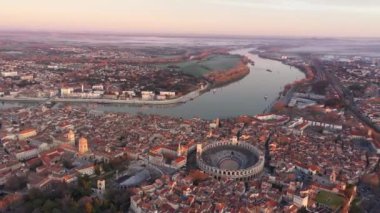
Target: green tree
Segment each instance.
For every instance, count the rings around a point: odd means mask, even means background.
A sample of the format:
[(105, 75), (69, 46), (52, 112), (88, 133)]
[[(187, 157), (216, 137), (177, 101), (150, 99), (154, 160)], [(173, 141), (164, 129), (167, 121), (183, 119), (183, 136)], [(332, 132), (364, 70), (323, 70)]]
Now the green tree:
[(107, 191), (105, 197), (105, 201), (110, 203), (111, 207), (112, 207), (113, 204), (117, 210), (120, 211), (124, 212), (128, 210), (130, 205), (130, 195), (127, 191), (115, 189), (111, 189)]
[(29, 200), (42, 199), (44, 198), (44, 195), (41, 190), (36, 188), (33, 188), (29, 190), (27, 196), (27, 197)]
[(34, 210), (35, 209), (37, 209), (41, 207), (45, 202), (45, 200), (44, 199), (36, 198), (32, 200)]
[(93, 211), (93, 206), (91, 202), (86, 202), (84, 208), (85, 208), (85, 212), (88, 213), (92, 213)]
[(101, 165), (97, 164), (95, 167), (95, 174), (99, 176), (100, 174), (101, 176)]
[(8, 179), (5, 184), (5, 189), (13, 191), (20, 190), (26, 187), (27, 180), (25, 176), (22, 176), (20, 177), (16, 175), (13, 176), (9, 178)]
[(53, 213), (62, 213), (62, 211), (60, 209), (56, 208), (54, 208), (52, 212)]
[(45, 213), (50, 213), (54, 210), (53, 209), (58, 207), (60, 205), (54, 201), (53, 201), (49, 199), (47, 200), (46, 200), (44, 204), (41, 209), (43, 209), (41, 210)]

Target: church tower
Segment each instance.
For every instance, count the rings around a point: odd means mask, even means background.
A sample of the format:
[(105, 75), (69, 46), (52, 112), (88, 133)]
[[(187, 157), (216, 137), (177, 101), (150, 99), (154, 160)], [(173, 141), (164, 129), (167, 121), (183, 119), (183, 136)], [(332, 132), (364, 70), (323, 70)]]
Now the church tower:
[(105, 192), (106, 183), (104, 179), (102, 180), (97, 180), (97, 186), (98, 194), (103, 195)]
[(333, 183), (337, 182), (336, 181), (336, 175), (337, 177), (336, 173), (335, 168), (334, 168), (330, 176), (330, 181)]
[(177, 156), (181, 156), (182, 154), (182, 147), (180, 142), (178, 145), (177, 152)]
[(201, 155), (203, 150), (202, 149), (202, 144), (197, 144), (196, 151), (197, 149), (197, 154)]
[(84, 154), (88, 152), (88, 142), (86, 138), (82, 137), (79, 140), (78, 148), (79, 154)]
[(67, 136), (67, 142), (71, 144), (74, 144), (75, 142), (75, 132), (74, 134), (73, 130), (71, 130), (67, 133), (66, 138)]

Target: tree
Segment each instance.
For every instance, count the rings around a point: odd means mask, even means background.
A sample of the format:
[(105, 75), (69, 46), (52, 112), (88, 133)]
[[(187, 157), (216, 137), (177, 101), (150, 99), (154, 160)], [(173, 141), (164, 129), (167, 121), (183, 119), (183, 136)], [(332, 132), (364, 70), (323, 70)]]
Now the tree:
[(91, 185), (92, 187), (91, 181), (88, 175), (83, 175), (85, 176), (78, 176), (78, 184), (75, 186), (71, 186), (70, 191), (71, 197), (75, 200), (77, 200), (85, 196), (87, 196), (91, 195)]
[(111, 207), (112, 206), (114, 205), (117, 209), (118, 210), (124, 212), (128, 210), (130, 205), (130, 194), (126, 191), (114, 189), (111, 189), (107, 191), (105, 197), (105, 201), (110, 203)]
[(99, 167), (101, 167), (98, 163), (95, 167), (95, 174), (99, 176), (101, 173), (101, 168)]
[(43, 198), (36, 198), (32, 200), (32, 205), (34, 209), (39, 209), (44, 203), (45, 202)]
[(44, 213), (49, 213), (53, 211), (53, 209), (59, 206), (59, 204), (49, 199), (44, 203), (44, 204), (41, 209)]
[(29, 190), (27, 195), (27, 199), (32, 200), (38, 199), (39, 198), (43, 198), (44, 196), (41, 190), (36, 188), (33, 188)]
[(78, 183), (79, 187), (80, 187), (86, 190), (91, 189), (91, 181), (89, 176), (87, 175), (83, 175), (85, 176), (80, 176), (78, 179)]
[(88, 213), (92, 213), (93, 211), (93, 206), (90, 202), (86, 202), (84, 208), (85, 208), (85, 212)]
[(66, 183), (59, 182), (61, 183), (55, 183), (53, 187), (45, 192), (45, 195), (51, 199), (58, 199), (62, 198), (67, 194), (69, 194), (68, 188)]
[(54, 208), (52, 212), (53, 213), (61, 213), (62, 211), (60, 209)]
[(26, 185), (27, 181), (25, 176), (22, 176), (20, 177), (16, 175), (15, 175), (11, 177), (10, 177), (5, 184), (5, 189), (13, 191), (20, 190), (26, 187)]
[(72, 195), (64, 195), (66, 196), (61, 199), (60, 200), (60, 201), (62, 208), (61, 210), (64, 212), (72, 212), (70, 213), (78, 212), (79, 210), (79, 209), (76, 202), (74, 200), (71, 196)]
[(112, 165), (109, 163), (105, 163), (105, 162), (101, 164), (104, 171), (107, 172), (114, 170), (113, 169)]

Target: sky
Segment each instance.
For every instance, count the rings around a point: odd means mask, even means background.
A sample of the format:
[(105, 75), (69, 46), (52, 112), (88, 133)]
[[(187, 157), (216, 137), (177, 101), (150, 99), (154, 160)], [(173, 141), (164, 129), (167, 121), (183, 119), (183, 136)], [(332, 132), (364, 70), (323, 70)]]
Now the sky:
[(268, 36), (301, 36), (324, 37), (380, 37), (380, 0), (0, 0), (0, 30), (64, 31), (89, 32), (142, 33), (166, 34), (217, 35)]

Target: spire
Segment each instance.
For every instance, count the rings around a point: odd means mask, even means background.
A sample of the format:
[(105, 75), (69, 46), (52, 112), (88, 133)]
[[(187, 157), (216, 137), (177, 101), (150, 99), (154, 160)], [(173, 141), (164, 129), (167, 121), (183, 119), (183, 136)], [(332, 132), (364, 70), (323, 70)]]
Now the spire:
[(181, 156), (182, 152), (182, 150), (181, 143), (178, 144), (177, 152), (177, 156)]
[(336, 171), (334, 167), (333, 170), (330, 176), (330, 181), (334, 183), (335, 181), (336, 183)]

